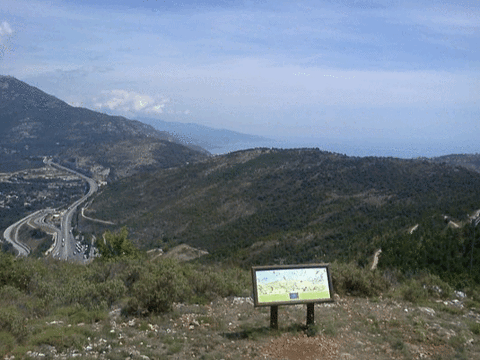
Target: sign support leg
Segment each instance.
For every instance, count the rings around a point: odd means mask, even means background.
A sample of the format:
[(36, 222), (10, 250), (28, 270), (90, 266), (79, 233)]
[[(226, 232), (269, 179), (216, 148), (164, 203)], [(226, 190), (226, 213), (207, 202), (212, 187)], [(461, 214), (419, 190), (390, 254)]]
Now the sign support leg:
[(314, 303), (307, 303), (307, 314), (306, 323), (307, 327), (315, 325), (314, 324)]
[(278, 330), (278, 305), (274, 305), (270, 307), (271, 311), (270, 312), (270, 328), (276, 330)]

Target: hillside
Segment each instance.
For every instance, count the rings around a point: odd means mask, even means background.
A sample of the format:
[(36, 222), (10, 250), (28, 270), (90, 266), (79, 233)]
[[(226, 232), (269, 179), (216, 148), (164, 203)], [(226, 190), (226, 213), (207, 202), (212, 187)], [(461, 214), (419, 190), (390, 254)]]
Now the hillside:
[(107, 172), (108, 179), (116, 179), (142, 170), (146, 167), (155, 168), (166, 168), (205, 158), (209, 153), (197, 147), (189, 148), (175, 142), (175, 138), (168, 133), (159, 131), (148, 125), (118, 116), (111, 116), (86, 109), (73, 107), (58, 99), (36, 88), (9, 76), (0, 76), (0, 142), (0, 172), (9, 172), (34, 166), (30, 163), (39, 156), (51, 156), (63, 163), (71, 163), (91, 174), (97, 171)]
[[(369, 157), (357, 158), (310, 149), (283, 150), (255, 149), (215, 157), (204, 162), (148, 174), (139, 174), (108, 186), (93, 202), (86, 214), (93, 217), (107, 220), (114, 219), (119, 226), (127, 225), (132, 237), (141, 248), (161, 247), (184, 243), (207, 250), (211, 259), (230, 259), (243, 264), (290, 263), (355, 259), (361, 264), (366, 264), (377, 248), (393, 248), (394, 240), (416, 224), (437, 223), (432, 229), (422, 226), (423, 231), (442, 232), (446, 225), (443, 220), (444, 214), (458, 222), (467, 221), (469, 214), (480, 208), (480, 174), (467, 169), (427, 161)], [(105, 229), (82, 219), (79, 227), (85, 231), (101, 232)], [(464, 258), (471, 248), (464, 246)], [(388, 258), (389, 254), (386, 250), (383, 255)]]
[(432, 158), (431, 160), (435, 162), (444, 163), (452, 165), (456, 165), (465, 167), (474, 171), (480, 172), (480, 154), (453, 154)]
[(434, 276), (417, 276), (406, 279), (345, 264), (333, 263), (331, 267), (334, 292), (333, 303), (315, 304), (315, 326), (305, 327), (305, 305), (279, 306), (279, 330), (269, 329), (270, 312), (268, 307), (254, 308), (251, 295), (252, 285), (249, 271), (229, 265), (205, 265), (189, 262), (180, 262), (160, 257), (121, 258), (114, 261), (97, 260), (87, 265), (43, 259), (19, 258), (0, 253), (0, 358), (5, 359), (67, 359), (77, 357), (85, 359), (268, 359), (272, 360), (353, 359), (478, 359), (480, 352), (480, 294), (478, 286), (457, 292)]

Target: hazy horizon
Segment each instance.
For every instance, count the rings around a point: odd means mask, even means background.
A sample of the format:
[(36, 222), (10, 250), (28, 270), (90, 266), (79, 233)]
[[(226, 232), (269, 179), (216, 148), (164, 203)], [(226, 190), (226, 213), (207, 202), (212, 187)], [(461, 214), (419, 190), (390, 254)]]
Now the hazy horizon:
[(0, 73), (13, 76), (73, 105), (134, 119), (147, 117), (171, 122), (192, 123), (270, 138), (292, 148), (295, 144), (359, 156), (431, 157), (455, 153), (479, 153), (480, 113), (477, 103), (480, 97), (480, 63), (479, 50), (480, 4), (472, 1), (309, 1), (297, 2), (247, 1), (148, 1), (124, 0), (46, 1), (4, 0), (0, 5)]

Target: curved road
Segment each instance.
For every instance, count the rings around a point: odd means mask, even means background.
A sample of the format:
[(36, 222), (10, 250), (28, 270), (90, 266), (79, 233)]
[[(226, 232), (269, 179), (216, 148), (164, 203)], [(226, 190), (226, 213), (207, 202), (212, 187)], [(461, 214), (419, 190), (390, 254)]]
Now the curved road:
[[(18, 252), (18, 256), (26, 256), (30, 253), (30, 249), (25, 245), (18, 241), (18, 232), (20, 227), (27, 222), (33, 218), (37, 216), (42, 214), (45, 210), (39, 210), (18, 221), (10, 226), (5, 230), (3, 235), (6, 241), (10, 242), (13, 246)], [(13, 237), (11, 236), (13, 232)]]
[[(75, 240), (72, 234), (71, 223), (72, 217), (78, 206), (85, 201), (99, 189), (96, 181), (81, 174), (75, 171), (54, 163), (50, 160), (46, 160), (45, 163), (76, 175), (89, 183), (89, 192), (81, 198), (68, 207), (61, 220), (61, 230), (53, 252), (54, 254), (59, 253), (59, 257), (62, 259), (74, 259), (83, 260), (82, 255), (78, 253), (74, 255), (75, 250)], [(64, 242), (65, 246), (62, 246)]]
[(5, 230), (3, 235), (6, 241), (10, 242), (18, 252), (18, 256), (27, 256), (30, 252), (29, 248), (18, 240), (18, 231), (21, 226), (25, 224), (32, 224), (45, 229), (49, 233), (56, 234), (56, 240), (51, 251), (54, 256), (64, 260), (73, 259), (84, 260), (80, 253), (74, 255), (75, 249), (75, 240), (72, 234), (71, 221), (74, 213), (78, 206), (85, 201), (99, 189), (96, 181), (81, 174), (75, 171), (54, 163), (52, 161), (45, 158), (43, 163), (71, 173), (86, 181), (89, 185), (89, 192), (81, 198), (70, 205), (61, 217), (61, 228), (59, 229), (51, 224), (45, 223), (45, 217), (54, 211), (51, 209), (39, 210), (18, 221), (14, 224), (10, 226)]

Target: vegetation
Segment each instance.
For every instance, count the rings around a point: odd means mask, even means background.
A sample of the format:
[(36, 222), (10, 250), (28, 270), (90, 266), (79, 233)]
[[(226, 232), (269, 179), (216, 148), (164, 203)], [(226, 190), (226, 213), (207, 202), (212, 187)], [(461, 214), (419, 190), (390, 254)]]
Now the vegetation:
[[(464, 226), (457, 228), (446, 226), (445, 221), (438, 216), (432, 216), (421, 221), (418, 229), (411, 234), (407, 232), (382, 240), (382, 247), (385, 251), (382, 258), (382, 267), (394, 267), (407, 274), (415, 274), (426, 271), (437, 275), (457, 288), (466, 288), (470, 283), (480, 283), (480, 245), (478, 240), (480, 229), (475, 230), (468, 220)], [(475, 236), (478, 241), (473, 241)]]
[(163, 313), (169, 310), (174, 302), (206, 303), (219, 296), (244, 295), (250, 291), (250, 277), (248, 272), (240, 269), (229, 269), (220, 265), (208, 267), (198, 264), (181, 264), (172, 259), (149, 262), (134, 256), (127, 257), (122, 254), (114, 261), (96, 261), (86, 266), (48, 259), (16, 258), (9, 254), (0, 253), (0, 297), (2, 301), (0, 307), (0, 337), (8, 340), (3, 351), (8, 353), (18, 346), (41, 344), (54, 344), (67, 347), (83, 345), (89, 333), (84, 334), (73, 331), (69, 334), (39, 334), (37, 329), (45, 321), (32, 320), (38, 318), (77, 323), (92, 323), (105, 319), (107, 313), (113, 305), (122, 307), (125, 314), (144, 316)]
[[(255, 264), (269, 264), (343, 261), (354, 262), (362, 267), (370, 265), (374, 251), (383, 250), (379, 266), (383, 269), (398, 269), (410, 276), (426, 270), (461, 287), (480, 280), (480, 240), (472, 248), (473, 231), (467, 217), (480, 207), (480, 174), (464, 168), (425, 160), (408, 160), (389, 158), (356, 158), (310, 149), (285, 150), (269, 149), (256, 149), (236, 152), (179, 168), (126, 178), (109, 186), (94, 201), (90, 209), (94, 217), (109, 220), (114, 219), (121, 226), (127, 226), (137, 246), (144, 249), (171, 246), (184, 243), (209, 251), (208, 261), (227, 261), (245, 267)], [(85, 231), (100, 232), (106, 228), (83, 220), (79, 224)], [(447, 223), (451, 220), (460, 227), (454, 228)], [(418, 223), (419, 228), (410, 235), (410, 230)]]
[[(395, 314), (396, 305), (391, 310), (397, 319), (387, 323), (377, 318), (371, 310), (358, 318), (350, 318), (344, 304), (335, 312), (327, 309), (321, 314), (322, 321), (312, 328), (302, 326), (304, 311), (289, 306), (288, 311), (297, 321), (283, 319), (279, 333), (271, 333), (263, 310), (250, 307), (235, 310), (237, 306), (230, 306), (230, 310), (241, 323), (238, 332), (228, 332), (232, 320), (222, 320), (223, 312), (209, 313), (213, 303), (234, 295), (243, 299), (251, 294), (251, 279), (249, 271), (234, 266), (201, 264), (197, 262), (181, 263), (173, 259), (158, 258), (151, 260), (144, 254), (129, 256), (120, 255), (107, 261), (98, 259), (86, 266), (49, 259), (16, 258), (8, 254), (0, 253), (0, 356), (8, 354), (22, 358), (27, 350), (40, 349), (47, 344), (60, 351), (83, 350), (95, 340), (98, 345), (107, 340), (114, 346), (121, 347), (122, 341), (110, 326), (111, 309), (120, 308), (122, 316), (118, 321), (128, 323), (139, 320), (137, 334), (132, 340), (142, 333), (142, 341), (163, 345), (166, 356), (182, 351), (187, 345), (183, 336), (168, 332), (148, 334), (155, 324), (174, 326), (186, 316), (175, 303), (189, 309), (187, 314), (195, 313), (195, 320), (187, 320), (186, 326), (204, 326), (205, 331), (194, 334), (199, 342), (214, 347), (218, 344), (206, 337), (218, 333), (230, 343), (241, 339), (257, 341), (286, 332), (295, 336), (302, 333), (312, 336), (337, 336), (339, 332), (346, 335), (344, 328), (378, 335), (396, 351), (407, 351), (406, 338), (398, 330), (411, 331), (417, 342), (426, 346), (439, 340), (435, 334), (423, 338), (426, 326), (418, 317), (408, 318), (401, 307)], [(350, 295), (369, 298), (374, 308), (382, 298), (427, 306), (447, 317), (466, 315), (466, 310), (434, 302), (438, 299), (451, 299), (452, 289), (437, 277), (426, 274), (415, 275), (408, 278), (399, 273), (360, 268), (352, 263), (346, 264), (335, 262), (332, 266), (334, 292), (343, 296)], [(463, 325), (458, 325), (463, 333), (450, 346), (465, 351), (464, 344), (468, 336), (479, 336), (478, 324), (469, 320)], [(467, 290), (467, 296), (473, 305), (480, 303), (479, 286)], [(122, 237), (125, 231), (112, 235)], [(451, 320), (445, 319), (445, 324), (452, 324)], [(365, 306), (359, 311), (367, 311)]]
[(103, 261), (109, 261), (122, 259), (127, 258), (139, 258), (139, 253), (132, 243), (128, 238), (128, 231), (125, 226), (120, 232), (114, 233), (108, 231), (104, 233), (103, 238), (97, 242), (97, 247)]

